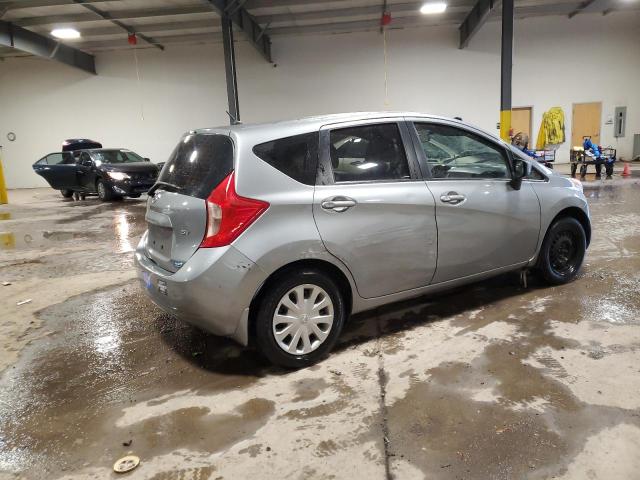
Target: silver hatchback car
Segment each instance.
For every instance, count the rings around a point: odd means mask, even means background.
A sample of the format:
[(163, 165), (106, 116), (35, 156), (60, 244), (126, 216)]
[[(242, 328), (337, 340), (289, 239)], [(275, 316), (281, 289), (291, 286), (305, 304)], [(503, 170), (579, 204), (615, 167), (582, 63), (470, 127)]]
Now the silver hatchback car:
[(255, 345), (272, 363), (296, 369), (318, 361), (331, 350), (350, 314), (516, 270), (537, 269), (549, 283), (560, 284), (573, 280), (581, 267), (591, 235), (589, 211), (580, 182), (555, 174), (495, 137), (460, 121), (412, 113), (360, 113), (328, 116), (259, 125), (240, 125), (189, 132), (180, 140), (149, 195), (146, 216), (148, 227), (136, 250), (135, 261), (144, 289), (156, 304), (176, 316), (216, 334), (231, 337), (243, 345)]

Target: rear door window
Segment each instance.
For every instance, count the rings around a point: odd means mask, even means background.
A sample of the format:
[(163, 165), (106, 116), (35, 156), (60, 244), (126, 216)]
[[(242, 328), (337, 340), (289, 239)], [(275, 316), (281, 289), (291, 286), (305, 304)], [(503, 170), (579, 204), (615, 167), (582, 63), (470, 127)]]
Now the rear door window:
[(330, 155), (335, 183), (348, 182), (373, 181), (390, 181), (409, 180), (411, 175), (400, 132), (397, 123), (386, 123), (336, 129), (330, 131)]
[(40, 162), (45, 163), (49, 165), (68, 164), (74, 163), (73, 158), (71, 154), (67, 152), (58, 152), (56, 153), (52, 153), (45, 157), (44, 162), (40, 161)]
[(253, 149), (254, 154), (267, 163), (281, 172), (303, 184), (310, 185), (314, 185), (316, 176), (318, 157), (318, 148), (319, 136), (317, 132), (283, 138), (256, 145)]
[(186, 135), (175, 148), (160, 175), (157, 181), (165, 183), (158, 188), (175, 191), (185, 195), (206, 199), (214, 188), (227, 176), (233, 171), (233, 143), (228, 136), (216, 134), (197, 134)]

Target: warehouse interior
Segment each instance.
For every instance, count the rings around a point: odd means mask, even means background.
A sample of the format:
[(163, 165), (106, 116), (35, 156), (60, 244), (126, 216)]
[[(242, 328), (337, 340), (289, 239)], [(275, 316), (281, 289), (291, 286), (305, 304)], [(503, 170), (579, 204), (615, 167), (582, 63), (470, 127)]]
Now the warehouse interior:
[[(640, 88), (640, 0), (445, 0), (0, 0), (0, 439), (0, 478), (130, 478), (159, 479), (279, 478), (484, 479), (491, 478), (634, 479), (640, 469), (640, 302), (637, 298), (640, 261)], [(55, 186), (33, 165), (64, 150), (70, 139), (92, 139), (107, 148), (133, 152), (164, 176), (163, 166), (197, 128), (288, 128), (286, 121), (349, 112), (415, 112), (458, 120), (514, 145), (516, 133), (526, 134), (533, 160), (579, 188), (588, 205), (590, 236), (582, 270), (570, 284), (549, 286), (527, 269), (400, 301), (385, 303), (352, 315), (328, 358), (295, 371), (271, 365), (259, 351), (181, 320), (147, 298), (133, 262), (136, 248), (148, 227), (153, 193), (112, 196)], [(540, 143), (548, 111), (562, 110), (562, 142)], [(588, 139), (613, 162), (600, 178), (586, 154)]]

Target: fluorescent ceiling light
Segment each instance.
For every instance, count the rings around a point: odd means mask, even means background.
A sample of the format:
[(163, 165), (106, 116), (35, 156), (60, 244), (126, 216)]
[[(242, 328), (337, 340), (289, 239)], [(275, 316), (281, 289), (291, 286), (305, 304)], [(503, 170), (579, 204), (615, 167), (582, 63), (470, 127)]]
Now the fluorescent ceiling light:
[(75, 39), (80, 38), (80, 32), (72, 28), (59, 28), (51, 31), (51, 35), (57, 38), (64, 39)]
[(447, 9), (447, 4), (443, 2), (430, 2), (424, 4), (419, 11), (423, 14), (435, 14), (442, 13)]

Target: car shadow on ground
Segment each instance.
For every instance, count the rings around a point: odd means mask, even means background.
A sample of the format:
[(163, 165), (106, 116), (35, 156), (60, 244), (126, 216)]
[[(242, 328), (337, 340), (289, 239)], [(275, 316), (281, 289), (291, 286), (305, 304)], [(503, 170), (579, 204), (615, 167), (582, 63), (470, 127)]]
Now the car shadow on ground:
[[(387, 305), (368, 311), (353, 315), (345, 326), (336, 346), (330, 354), (334, 356), (347, 349), (354, 348), (375, 339), (382, 339), (400, 332), (409, 333), (414, 329), (445, 319), (463, 315), (495, 303), (514, 299), (528, 292), (549, 287), (532, 275), (528, 276), (528, 287), (524, 288), (520, 283), (519, 273), (507, 273), (491, 279), (439, 293)], [(285, 375), (291, 371), (271, 365), (255, 348), (244, 348), (229, 339), (216, 336), (167, 315), (161, 315), (156, 318), (155, 327), (160, 333), (163, 342), (172, 350), (196, 368), (220, 375), (263, 377), (269, 375)], [(502, 319), (496, 318), (490, 321), (498, 321)]]

